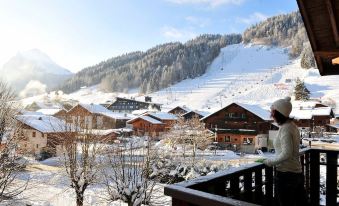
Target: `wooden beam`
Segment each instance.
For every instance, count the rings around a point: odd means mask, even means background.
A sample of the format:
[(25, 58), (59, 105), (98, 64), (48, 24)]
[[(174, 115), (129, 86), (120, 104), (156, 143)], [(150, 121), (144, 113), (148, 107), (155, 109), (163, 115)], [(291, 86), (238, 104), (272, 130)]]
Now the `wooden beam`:
[(306, 27), (306, 31), (308, 35), (313, 51), (315, 51), (317, 50), (317, 46), (316, 42), (310, 22), (306, 9), (305, 4), (304, 6), (304, 1), (308, 1), (306, 0), (297, 0), (297, 1), (302, 18), (305, 26)]
[(336, 43), (336, 47), (339, 47), (339, 33), (337, 24), (336, 19), (334, 12), (334, 6), (332, 0), (325, 0), (325, 1), (327, 8), (330, 20), (330, 21), (332, 28), (334, 39)]
[(327, 50), (325, 51), (314, 51), (314, 55), (316, 56), (325, 57), (339, 57), (339, 50)]

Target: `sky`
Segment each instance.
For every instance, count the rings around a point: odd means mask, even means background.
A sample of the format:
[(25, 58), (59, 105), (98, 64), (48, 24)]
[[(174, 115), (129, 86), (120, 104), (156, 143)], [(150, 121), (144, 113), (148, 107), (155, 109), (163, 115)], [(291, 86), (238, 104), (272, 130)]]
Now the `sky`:
[(296, 0), (0, 0), (0, 67), (17, 53), (32, 49), (38, 49), (44, 52), (58, 64), (74, 72), (95, 64), (112, 57), (133, 51), (144, 51), (156, 45), (173, 41), (184, 42), (204, 33), (215, 34), (242, 33), (249, 26), (272, 16), (298, 10)]

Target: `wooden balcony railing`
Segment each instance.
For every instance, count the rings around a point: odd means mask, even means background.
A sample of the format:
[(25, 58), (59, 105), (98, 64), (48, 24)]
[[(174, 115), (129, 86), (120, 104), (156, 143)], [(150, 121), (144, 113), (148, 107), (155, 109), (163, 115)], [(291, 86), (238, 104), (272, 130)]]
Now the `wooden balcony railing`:
[[(264, 166), (264, 164), (256, 163), (251, 164), (210, 175), (172, 185), (166, 186), (164, 191), (165, 195), (172, 196), (172, 206), (240, 206), (267, 205), (272, 206), (276, 205), (274, 198), (274, 177), (275, 173), (273, 168)], [(305, 179), (305, 187), (307, 192), (310, 205), (320, 205), (320, 195), (321, 175), (326, 175), (323, 177), (325, 188), (321, 191), (326, 194), (326, 200), (325, 205), (339, 205), (337, 201), (338, 195), (338, 180), (337, 176), (338, 170), (338, 158), (339, 150), (312, 149), (305, 149), (300, 152), (300, 159), (303, 166), (303, 171)]]

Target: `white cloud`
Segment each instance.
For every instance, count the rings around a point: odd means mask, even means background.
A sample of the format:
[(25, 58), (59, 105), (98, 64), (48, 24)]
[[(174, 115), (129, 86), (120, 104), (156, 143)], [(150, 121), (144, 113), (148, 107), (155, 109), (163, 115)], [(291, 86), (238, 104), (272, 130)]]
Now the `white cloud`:
[(267, 16), (266, 15), (259, 12), (256, 12), (247, 17), (239, 17), (235, 20), (238, 20), (236, 21), (240, 23), (249, 24), (247, 25), (253, 24), (260, 21), (266, 20), (269, 17)]
[(174, 27), (168, 26), (163, 26), (161, 30), (162, 35), (167, 38), (173, 40), (185, 41), (193, 38), (197, 36), (197, 34), (189, 30), (185, 29), (179, 29)]
[(214, 8), (223, 5), (240, 5), (246, 0), (168, 0), (166, 1), (171, 2), (177, 4), (187, 4), (198, 5), (202, 5), (200, 4), (206, 5), (212, 8)]
[(185, 19), (186, 21), (195, 26), (197, 26), (203, 28), (210, 24), (210, 19), (208, 18), (203, 18), (191, 16), (187, 16)]

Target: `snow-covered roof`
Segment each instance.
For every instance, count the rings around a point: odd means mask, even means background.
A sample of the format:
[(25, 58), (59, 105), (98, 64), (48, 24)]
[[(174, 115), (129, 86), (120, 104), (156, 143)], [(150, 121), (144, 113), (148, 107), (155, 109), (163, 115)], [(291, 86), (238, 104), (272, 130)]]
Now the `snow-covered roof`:
[(209, 112), (203, 111), (193, 110), (188, 112), (187, 112), (184, 114), (182, 115), (184, 116), (192, 112), (193, 112), (202, 116), (203, 117), (204, 117), (210, 114)]
[(41, 113), (45, 115), (53, 115), (57, 113), (62, 110), (64, 109), (56, 108), (50, 108), (48, 109), (40, 109), (36, 111), (39, 113)]
[(101, 105), (97, 104), (89, 104), (79, 103), (78, 105), (84, 108), (90, 112), (90, 113), (97, 114), (106, 112), (108, 111), (106, 110), (111, 111)]
[(115, 119), (125, 120), (129, 120), (135, 118), (136, 116), (132, 114), (124, 113), (119, 113), (108, 111), (110, 112), (103, 112), (99, 114), (101, 114), (108, 117)]
[(327, 124), (327, 126), (332, 127), (338, 129), (339, 129), (339, 124)]
[(92, 134), (97, 135), (103, 136), (108, 135), (112, 133), (119, 134), (115, 129), (109, 129), (105, 130), (97, 129), (92, 129), (91, 132)]
[(137, 117), (128, 121), (127, 122), (127, 123), (131, 123), (137, 120), (138, 119), (142, 119), (153, 124), (165, 124), (163, 123), (162, 122), (155, 119), (149, 116), (140, 116), (138, 117)]
[(251, 112), (259, 117), (264, 120), (268, 120), (266, 121), (272, 120), (270, 116), (271, 115), (269, 111), (264, 109), (258, 105), (252, 105), (240, 103), (235, 103), (247, 110)]
[(187, 113), (193, 110), (191, 110), (191, 109), (185, 106), (177, 106), (167, 111), (169, 112), (177, 108), (179, 108), (187, 112), (186, 113)]
[(267, 121), (271, 120), (270, 113), (269, 111), (264, 109), (258, 105), (254, 105), (239, 103), (233, 102), (235, 103), (231, 103), (219, 110), (204, 117), (200, 120), (203, 120), (215, 114), (216, 113), (221, 111), (232, 104), (236, 104), (237, 105), (254, 114), (262, 119)]
[(52, 116), (42, 115), (19, 115), (15, 118), (19, 121), (43, 133), (52, 133), (69, 131), (69, 129), (66, 129), (71, 125), (65, 123), (64, 121)]
[(103, 136), (108, 135), (112, 133), (118, 134), (119, 136), (119, 134), (127, 132), (127, 133), (129, 132), (133, 132), (133, 130), (128, 128), (121, 128), (117, 129), (108, 129), (104, 130), (98, 129), (92, 129), (91, 132), (96, 135), (100, 135)]
[(175, 115), (170, 113), (162, 112), (157, 112), (155, 113), (147, 113), (147, 115), (148, 115), (155, 118), (162, 120), (176, 120), (179, 118)]
[(293, 108), (291, 113), (290, 116), (291, 117), (297, 119), (312, 119), (313, 116), (330, 116), (332, 113), (333, 112), (331, 107), (327, 107), (309, 108), (302, 108), (304, 109), (296, 108), (297, 107)]
[(79, 103), (79, 107), (80, 106), (84, 108), (88, 111), (93, 114), (100, 114), (106, 116), (110, 118), (116, 119), (120, 119), (129, 120), (135, 118), (135, 115), (125, 113), (121, 113), (113, 112), (109, 110), (103, 106), (98, 104), (87, 104)]

